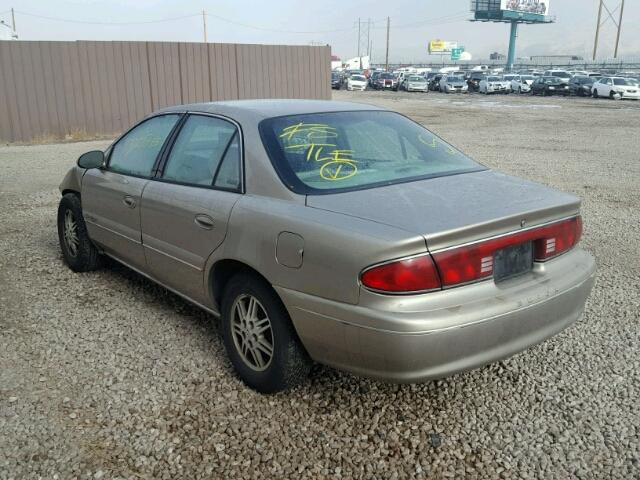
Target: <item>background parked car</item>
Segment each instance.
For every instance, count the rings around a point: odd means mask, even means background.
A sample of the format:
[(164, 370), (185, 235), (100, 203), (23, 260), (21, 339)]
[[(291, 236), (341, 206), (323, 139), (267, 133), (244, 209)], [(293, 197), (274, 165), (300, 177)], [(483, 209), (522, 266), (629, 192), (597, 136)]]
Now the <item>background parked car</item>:
[(518, 75), (512, 79), (510, 83), (511, 91), (517, 93), (529, 93), (531, 90), (531, 85), (534, 81), (536, 77), (532, 75)]
[(338, 91), (341, 87), (342, 82), (340, 74), (336, 72), (332, 72), (331, 77), (331, 88), (334, 89), (338, 89)]
[(551, 95), (562, 95), (566, 96), (569, 95), (569, 88), (568, 83), (563, 81), (560, 77), (554, 76), (544, 76), (536, 79), (531, 86), (531, 94), (534, 95), (539, 94), (544, 96)]
[(435, 75), (429, 80), (428, 89), (432, 91), (440, 91), (440, 80), (445, 75), (439, 73)]
[(605, 96), (612, 98), (617, 94), (622, 98), (627, 99), (634, 99), (636, 100), (640, 98), (640, 91), (637, 85), (632, 84), (622, 77), (603, 77), (593, 84), (592, 89), (594, 98)]
[(568, 83), (572, 75), (568, 72), (564, 70), (548, 70), (546, 71), (545, 71), (543, 76), (548, 77), (555, 77), (561, 79), (564, 83)]
[(428, 83), (425, 77), (421, 75), (410, 75), (406, 80), (404, 86), (405, 90), (409, 92), (413, 91), (428, 92)]
[(443, 76), (440, 80), (440, 91), (444, 93), (468, 93), (468, 87), (463, 74), (459, 73), (450, 73)]
[(349, 77), (347, 81), (347, 90), (351, 91), (355, 90), (359, 90), (363, 91), (366, 90), (367, 84), (367, 79), (364, 75), (354, 74)]
[(594, 77), (584, 76), (575, 76), (570, 79), (569, 84), (569, 90), (570, 94), (578, 96), (592, 96), (592, 88), (594, 81)]
[(380, 71), (373, 71), (369, 78), (369, 82), (368, 82), (370, 87), (374, 88), (375, 83), (378, 78), (382, 72)]
[(480, 81), (486, 77), (486, 73), (481, 71), (472, 71), (468, 76), (467, 80), (468, 90), (471, 92), (477, 92), (479, 89), (479, 85)]
[(497, 93), (501, 93), (505, 94), (510, 93), (510, 89), (511, 87), (510, 82), (504, 81), (501, 76), (491, 75), (481, 80), (479, 84), (479, 92), (484, 94)]
[(398, 82), (396, 77), (392, 73), (382, 72), (378, 77), (374, 85), (374, 89), (390, 89), (396, 91), (398, 90)]

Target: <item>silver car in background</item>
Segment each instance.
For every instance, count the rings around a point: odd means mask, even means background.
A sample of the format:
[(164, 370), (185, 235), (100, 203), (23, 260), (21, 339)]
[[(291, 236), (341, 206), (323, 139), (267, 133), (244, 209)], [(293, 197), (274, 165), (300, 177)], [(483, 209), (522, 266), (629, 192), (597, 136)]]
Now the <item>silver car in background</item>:
[(92, 151), (81, 156), (62, 182), (58, 219), (59, 240), (65, 261), (76, 272), (95, 270), (106, 254), (220, 318), (223, 340), (232, 365), (245, 383), (262, 393), (283, 390), (306, 378), (313, 360), (361, 375), (397, 382), (415, 382), (446, 376), (510, 356), (563, 330), (580, 316), (594, 281), (594, 258), (577, 246), (582, 230), (579, 198), (483, 167), (422, 126), (397, 113), (362, 104), (296, 100), (263, 100), (192, 104), (163, 109), (146, 118), (115, 141), (106, 151)]
[(418, 75), (411, 75), (405, 80), (404, 87), (406, 91), (410, 92), (414, 91), (421, 92), (428, 92), (428, 82), (424, 76)]
[(468, 93), (468, 86), (464, 76), (462, 73), (450, 73), (443, 76), (440, 81), (440, 92), (447, 93)]

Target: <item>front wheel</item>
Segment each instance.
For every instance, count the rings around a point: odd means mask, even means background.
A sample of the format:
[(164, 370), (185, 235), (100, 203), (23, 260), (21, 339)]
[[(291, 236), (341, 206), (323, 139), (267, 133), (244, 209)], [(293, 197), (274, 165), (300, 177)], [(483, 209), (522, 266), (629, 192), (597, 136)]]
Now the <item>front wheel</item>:
[(270, 285), (256, 275), (243, 273), (235, 276), (230, 280), (225, 289), (222, 302), (222, 331), (225, 348), (233, 366), (240, 377), (248, 386), (262, 393), (273, 393), (287, 389), (299, 383), (307, 377), (312, 364), (294, 329), (289, 316), (283, 304)]
[(81, 202), (79, 196), (72, 193), (68, 193), (63, 196), (59, 204), (57, 218), (57, 223), (60, 247), (66, 264), (75, 272), (85, 272), (95, 270), (101, 266), (102, 258), (98, 250), (89, 237), (87, 231), (82, 212)]
[(598, 98), (598, 92), (596, 88), (593, 92), (593, 98)]

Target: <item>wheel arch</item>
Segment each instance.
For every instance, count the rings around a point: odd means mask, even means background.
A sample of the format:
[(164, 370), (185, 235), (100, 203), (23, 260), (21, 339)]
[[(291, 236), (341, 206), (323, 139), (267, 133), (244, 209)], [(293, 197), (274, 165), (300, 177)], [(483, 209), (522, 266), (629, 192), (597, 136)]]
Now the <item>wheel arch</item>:
[[(271, 282), (255, 268), (239, 260), (229, 258), (218, 260), (211, 268), (208, 277), (208, 283), (207, 287), (214, 305), (220, 311), (222, 300), (222, 295), (227, 284), (236, 274), (243, 273), (247, 273), (256, 276), (262, 280), (271, 287)], [(275, 294), (279, 298), (277, 294), (274, 289)]]

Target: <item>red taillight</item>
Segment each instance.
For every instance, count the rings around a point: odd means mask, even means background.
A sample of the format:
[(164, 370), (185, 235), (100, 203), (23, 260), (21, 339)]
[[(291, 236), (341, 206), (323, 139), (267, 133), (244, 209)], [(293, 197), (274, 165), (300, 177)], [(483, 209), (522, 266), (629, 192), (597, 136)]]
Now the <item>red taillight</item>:
[(444, 287), (476, 281), (493, 275), (493, 256), (496, 250), (523, 243), (532, 240), (534, 247), (534, 257), (536, 261), (544, 261), (552, 257), (563, 253), (577, 244), (580, 238), (582, 230), (582, 218), (578, 216), (573, 218), (544, 226), (484, 241), (466, 246), (456, 248), (433, 254)]
[(361, 278), (363, 285), (371, 289), (387, 292), (401, 293), (425, 291), (435, 289), (440, 289), (441, 285), (439, 277), (431, 256), (429, 254), (396, 261), (373, 267), (362, 273)]
[(580, 215), (572, 218), (543, 226), (443, 251), (400, 260), (373, 267), (362, 273), (361, 280), (364, 286), (374, 290), (393, 293), (419, 292), (459, 285), (484, 279), (493, 276), (494, 253), (498, 250), (527, 242), (533, 242), (534, 260), (541, 262), (565, 252), (578, 243), (582, 233), (582, 221)]

